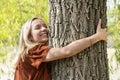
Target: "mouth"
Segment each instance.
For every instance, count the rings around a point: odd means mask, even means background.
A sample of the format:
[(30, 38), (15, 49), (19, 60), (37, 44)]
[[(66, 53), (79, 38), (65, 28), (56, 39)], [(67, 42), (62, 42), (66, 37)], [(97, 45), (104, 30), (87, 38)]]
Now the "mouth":
[(49, 34), (46, 32), (44, 32), (39, 35), (41, 36), (47, 36)]

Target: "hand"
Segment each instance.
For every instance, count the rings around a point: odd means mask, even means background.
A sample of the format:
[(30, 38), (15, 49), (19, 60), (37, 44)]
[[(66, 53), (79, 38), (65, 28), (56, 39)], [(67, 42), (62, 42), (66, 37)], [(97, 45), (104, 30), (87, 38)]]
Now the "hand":
[(107, 42), (107, 33), (106, 28), (102, 29), (101, 26), (101, 24), (102, 20), (100, 18), (97, 26), (97, 32), (96, 30), (97, 33), (96, 34), (98, 35), (99, 39), (104, 41)]

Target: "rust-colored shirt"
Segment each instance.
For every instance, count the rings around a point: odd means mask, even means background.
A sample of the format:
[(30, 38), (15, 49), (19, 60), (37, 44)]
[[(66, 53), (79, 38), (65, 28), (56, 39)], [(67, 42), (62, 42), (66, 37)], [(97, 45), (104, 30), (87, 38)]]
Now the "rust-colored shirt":
[(27, 55), (25, 55), (25, 58), (23, 62), (21, 59), (18, 61), (18, 64), (16, 68), (15, 73), (14, 80), (51, 80), (51, 77), (47, 67), (47, 62), (43, 62), (50, 48), (49, 46), (43, 45), (36, 45), (36, 46), (29, 50)]

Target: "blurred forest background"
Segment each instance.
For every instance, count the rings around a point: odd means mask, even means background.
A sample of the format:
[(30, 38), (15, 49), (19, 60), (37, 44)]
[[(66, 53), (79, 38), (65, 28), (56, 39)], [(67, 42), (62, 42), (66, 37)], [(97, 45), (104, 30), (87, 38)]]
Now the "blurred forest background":
[[(15, 60), (14, 59), (14, 58), (16, 54), (16, 50), (19, 38), (20, 30), (23, 23), (30, 18), (35, 16), (40, 17), (48, 24), (49, 20), (49, 7), (48, 0), (0, 0), (0, 80), (13, 80), (13, 75), (14, 69), (12, 68)], [(108, 28), (108, 54), (109, 64), (110, 80), (120, 80), (120, 43), (120, 0), (107, 0), (107, 16), (108, 20), (107, 24)]]

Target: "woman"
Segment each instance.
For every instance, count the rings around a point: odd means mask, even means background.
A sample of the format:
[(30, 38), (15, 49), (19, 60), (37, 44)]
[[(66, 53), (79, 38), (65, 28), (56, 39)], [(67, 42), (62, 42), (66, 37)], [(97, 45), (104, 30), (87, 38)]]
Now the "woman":
[(47, 67), (47, 62), (59, 59), (70, 57), (76, 54), (84, 49), (85, 49), (95, 43), (102, 40), (107, 42), (107, 34), (106, 29), (102, 29), (101, 26), (101, 19), (99, 20), (96, 33), (93, 35), (92, 36), (81, 39), (74, 41), (66, 46), (61, 48), (53, 48), (47, 45), (48, 39), (48, 30), (45, 23), (42, 19), (38, 18), (33, 18), (29, 20), (23, 25), (21, 32), (19, 44), (18, 53), (18, 59), (15, 72), (14, 80), (51, 80), (51, 77)]

